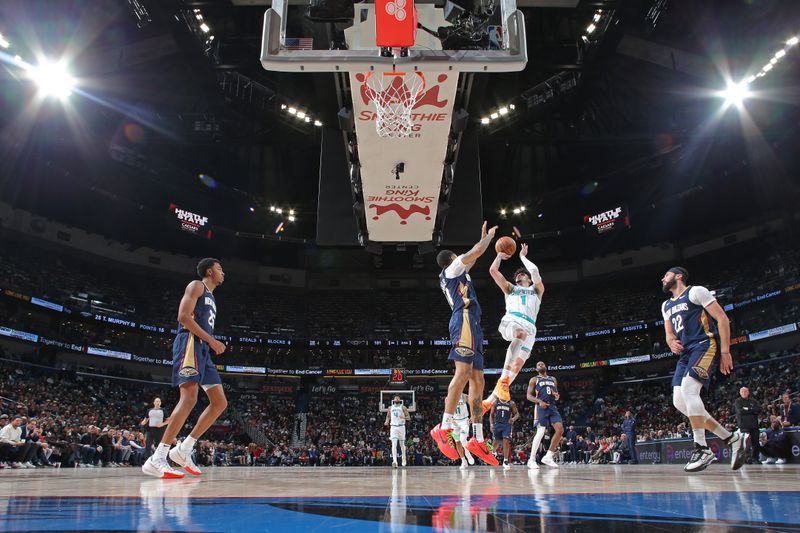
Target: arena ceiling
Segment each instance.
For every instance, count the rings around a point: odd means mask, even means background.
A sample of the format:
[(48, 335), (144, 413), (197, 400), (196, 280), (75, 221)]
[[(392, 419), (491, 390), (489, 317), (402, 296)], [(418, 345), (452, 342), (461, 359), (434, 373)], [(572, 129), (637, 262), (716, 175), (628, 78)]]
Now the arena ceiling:
[[(660, 241), (687, 239), (732, 224), (754, 222), (794, 208), (798, 182), (798, 51), (793, 52), (757, 84), (762, 98), (747, 101), (744, 112), (719, 110), (723, 101), (712, 94), (723, 87), (727, 76), (737, 81), (758, 70), (790, 36), (800, 33), (800, 3), (790, 0), (578, 0), (573, 7), (538, 7), (560, 2), (520, 1), (526, 19), (530, 62), (523, 73), (476, 75), (468, 111), (480, 137), (485, 217), (536, 236), (553, 257), (576, 257)], [(210, 216), (224, 229), (271, 236), (279, 220), (269, 206), (293, 207), (297, 221), (286, 225), (282, 238), (313, 241), (317, 200), (319, 129), (298, 122), (281, 110), (281, 103), (302, 106), (325, 123), (334, 124), (338, 107), (332, 74), (267, 73), (258, 62), (264, 2), (257, 0), (63, 0), (1, 0), (0, 32), (11, 46), (1, 51), (32, 61), (41, 56), (70, 58), (70, 69), (81, 88), (64, 103), (38, 100), (32, 87), (9, 63), (0, 72), (0, 198), (78, 226), (109, 232), (121, 239), (163, 247), (175, 247), (174, 235), (158, 230), (168, 203), (179, 203)], [(590, 241), (578, 229), (583, 215), (620, 204), (628, 205), (634, 224), (628, 233)], [(215, 241), (221, 252), (262, 255), (280, 249), (263, 241), (233, 239)], [(598, 8), (613, 14), (613, 21), (589, 51), (581, 48), (581, 37)], [(299, 5), (293, 5), (289, 25), (300, 34), (314, 34)], [(516, 110), (507, 119), (480, 126), (479, 119), (512, 102)], [(210, 31), (200, 31), (188, 18), (199, 8)], [(541, 95), (564, 80), (577, 80), (551, 97)], [(181, 240), (180, 246), (190, 251), (206, 244)], [(526, 213), (514, 217), (510, 209), (524, 204)]]

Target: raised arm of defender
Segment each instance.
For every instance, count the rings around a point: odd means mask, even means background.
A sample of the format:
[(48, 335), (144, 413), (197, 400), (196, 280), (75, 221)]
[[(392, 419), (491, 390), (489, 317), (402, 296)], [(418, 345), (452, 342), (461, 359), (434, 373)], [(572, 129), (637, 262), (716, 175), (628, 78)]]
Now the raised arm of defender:
[(470, 250), (461, 256), (461, 260), (468, 271), (475, 262), (487, 249), (494, 237), (497, 227), (496, 225), (487, 231), (487, 222), (484, 222), (482, 227), (481, 238)]

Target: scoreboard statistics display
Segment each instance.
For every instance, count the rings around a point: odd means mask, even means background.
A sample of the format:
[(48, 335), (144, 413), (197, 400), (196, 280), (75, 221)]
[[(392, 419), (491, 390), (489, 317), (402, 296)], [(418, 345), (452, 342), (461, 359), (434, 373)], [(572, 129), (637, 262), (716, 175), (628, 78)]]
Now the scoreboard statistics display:
[(198, 214), (182, 208), (174, 204), (170, 204), (169, 209), (173, 214), (172, 220), (177, 224), (178, 229), (199, 237), (207, 239), (211, 239), (212, 235), (211, 225), (208, 217)]
[(597, 234), (606, 233), (625, 227), (629, 228), (631, 224), (627, 206), (623, 205), (619, 205), (613, 208), (596, 213), (585, 215), (583, 220), (584, 227)]

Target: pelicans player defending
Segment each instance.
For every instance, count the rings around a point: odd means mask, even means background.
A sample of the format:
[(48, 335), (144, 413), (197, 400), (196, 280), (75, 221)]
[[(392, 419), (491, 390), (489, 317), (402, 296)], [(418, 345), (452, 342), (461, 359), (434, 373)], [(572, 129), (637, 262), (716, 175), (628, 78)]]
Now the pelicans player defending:
[(483, 402), (484, 409), (488, 412), (498, 399), (504, 402), (510, 401), (509, 387), (516, 377), (529, 357), (535, 341), (536, 329), (536, 321), (541, 304), (544, 291), (544, 285), (537, 266), (527, 259), (528, 245), (523, 243), (519, 255), (524, 267), (517, 270), (514, 274), (514, 284), (510, 283), (499, 270), (501, 261), (510, 258), (507, 254), (499, 253), (490, 267), (490, 274), (505, 296), (506, 311), (500, 322), (499, 331), (504, 339), (510, 343), (508, 347), (502, 373), (492, 393)]
[(403, 404), (402, 399), (398, 396), (394, 396), (392, 400), (392, 404), (388, 410), (384, 425), (390, 426), (390, 440), (392, 448), (392, 464), (393, 468), (398, 468), (397, 455), (397, 446), (399, 440), (402, 456), (402, 466), (407, 466), (406, 445), (406, 422), (410, 420), (409, 410)]
[(708, 289), (702, 286), (688, 286), (689, 271), (681, 267), (673, 267), (666, 272), (662, 279), (662, 291), (672, 296), (662, 304), (666, 340), (672, 352), (680, 356), (672, 381), (674, 406), (690, 420), (694, 438), (695, 448), (684, 470), (688, 472), (702, 471), (716, 460), (716, 456), (707, 444), (705, 435), (706, 429), (717, 435), (725, 443), (731, 446), (731, 468), (736, 471), (744, 464), (748, 435), (737, 430), (732, 433), (725, 428), (706, 411), (700, 393), (703, 387), (708, 387), (711, 375), (714, 371), (719, 357), (719, 370), (726, 375), (731, 372), (733, 365), (730, 349), (730, 324), (727, 315)]
[(439, 276), (441, 288), (452, 310), (449, 326), (451, 346), (448, 358), (454, 362), (455, 371), (448, 388), (442, 423), (431, 429), (430, 434), (442, 453), (453, 461), (459, 459), (459, 454), (451, 442), (451, 433), (454, 428), (453, 419), (457, 403), (467, 383), (474, 437), (468, 441), (467, 447), (472, 454), (495, 466), (499, 463), (488, 448), (483, 436), (483, 416), (482, 399), (484, 384), (483, 334), (480, 325), (481, 310), (471, 279), (468, 273), (479, 257), (487, 250), (498, 227), (493, 227), (487, 231), (487, 222), (483, 223), (480, 240), (466, 253), (458, 256), (450, 250), (442, 250), (437, 256), (437, 262), (442, 270)]
[[(167, 456), (189, 473), (197, 476), (201, 473), (191, 456), (195, 443), (216, 420), (228, 405), (221, 383), (220, 377), (211, 359), (211, 350), (218, 355), (225, 351), (227, 346), (213, 337), (216, 314), (216, 307), (213, 291), (224, 282), (224, 273), (218, 259), (206, 258), (198, 262), (197, 273), (201, 279), (189, 283), (180, 302), (178, 314), (179, 328), (173, 346), (173, 386), (179, 387), (180, 398), (169, 419), (169, 423), (155, 452), (142, 466), (142, 472), (152, 476), (162, 478), (182, 478), (184, 473), (170, 466), (167, 460)], [(189, 436), (175, 448), (169, 449), (197, 402), (198, 390), (201, 386), (208, 397), (210, 403), (201, 414)]]

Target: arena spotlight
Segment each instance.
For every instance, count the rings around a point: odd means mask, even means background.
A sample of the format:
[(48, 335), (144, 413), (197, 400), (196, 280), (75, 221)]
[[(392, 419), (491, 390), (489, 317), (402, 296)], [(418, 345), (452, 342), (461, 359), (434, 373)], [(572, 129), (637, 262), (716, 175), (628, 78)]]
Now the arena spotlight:
[(739, 83), (735, 83), (731, 81), (728, 84), (725, 90), (719, 92), (718, 94), (725, 99), (724, 107), (727, 107), (734, 104), (737, 108), (740, 108), (744, 99), (752, 95), (745, 80)]
[(797, 36), (795, 36), (787, 40), (785, 44), (789, 46), (797, 45), (800, 40)]
[(480, 121), (481, 123), (481, 124), (485, 125), (490, 123), (490, 119), (487, 117), (482, 117)]
[(63, 63), (55, 63), (44, 60), (38, 65), (29, 69), (29, 76), (38, 86), (41, 94), (45, 96), (55, 96), (60, 99), (64, 99), (70, 95), (75, 84), (75, 80), (69, 75)]
[(0, 48), (2, 48), (6, 49), (10, 47), (10, 43), (9, 42), (1, 33), (0, 35)]

